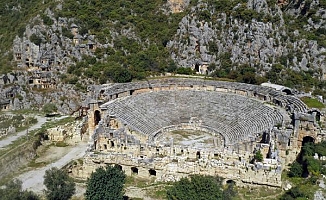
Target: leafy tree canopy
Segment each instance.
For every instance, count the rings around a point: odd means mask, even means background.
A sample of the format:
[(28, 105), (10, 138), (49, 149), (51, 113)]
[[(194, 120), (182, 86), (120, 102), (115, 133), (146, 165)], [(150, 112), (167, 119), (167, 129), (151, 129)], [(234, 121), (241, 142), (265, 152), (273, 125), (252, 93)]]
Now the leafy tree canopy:
[(223, 191), (221, 186), (221, 182), (216, 178), (209, 176), (198, 175), (194, 175), (189, 178), (183, 178), (179, 180), (181, 181), (176, 182), (172, 187), (167, 190), (167, 196), (169, 200), (187, 200), (191, 199), (202, 200), (213, 200), (222, 199), (223, 197)]
[(109, 165), (105, 168), (101, 167), (96, 169), (96, 171), (92, 173), (90, 177), (87, 181), (87, 187), (85, 195), (85, 199), (88, 200), (122, 200), (123, 198), (124, 192), (123, 188), (125, 181), (126, 176), (123, 171), (122, 171), (116, 166), (109, 166)]
[(58, 199), (62, 200), (66, 200), (70, 199), (75, 192), (75, 184), (73, 181), (66, 172), (57, 168), (54, 167), (50, 169), (45, 171), (44, 181), (44, 185), (46, 186), (45, 194), (48, 200), (58, 200)]
[(259, 162), (262, 162), (263, 160), (263, 156), (260, 150), (259, 150), (255, 153), (254, 158), (255, 160)]
[(0, 196), (1, 200), (39, 200), (40, 198), (35, 194), (33, 192), (29, 191), (22, 190), (22, 182), (19, 180), (12, 180), (6, 184), (4, 188), (0, 188)]
[(301, 164), (296, 161), (292, 163), (289, 171), (288, 174), (289, 177), (301, 177), (303, 172), (303, 168)]
[(42, 42), (42, 38), (41, 38), (35, 34), (32, 34), (30, 37), (30, 41), (39, 46)]

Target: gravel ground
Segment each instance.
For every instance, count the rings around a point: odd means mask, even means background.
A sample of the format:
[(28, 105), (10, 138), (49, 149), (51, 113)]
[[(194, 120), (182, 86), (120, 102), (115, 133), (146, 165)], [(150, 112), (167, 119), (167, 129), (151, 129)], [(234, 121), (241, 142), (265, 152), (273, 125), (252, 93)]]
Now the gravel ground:
[(45, 173), (45, 171), (53, 167), (61, 168), (67, 164), (72, 160), (80, 158), (84, 156), (87, 148), (88, 143), (86, 142), (81, 142), (75, 146), (71, 147), (70, 151), (64, 156), (58, 160), (42, 168), (36, 169), (25, 173), (19, 176), (18, 179), (19, 179), (23, 182), (22, 186), (25, 191), (25, 189), (33, 191), (38, 194), (42, 194), (42, 191), (46, 188), (43, 184), (43, 177)]

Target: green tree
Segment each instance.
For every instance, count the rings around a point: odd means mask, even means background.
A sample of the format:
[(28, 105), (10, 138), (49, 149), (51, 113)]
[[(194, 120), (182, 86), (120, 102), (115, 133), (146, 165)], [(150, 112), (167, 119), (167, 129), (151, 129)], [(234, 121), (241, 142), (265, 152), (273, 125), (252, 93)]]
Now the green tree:
[(74, 35), (72, 34), (70, 30), (65, 27), (63, 27), (62, 30), (62, 35), (65, 37), (72, 39)]
[(111, 166), (109, 165), (105, 168), (101, 167), (96, 169), (96, 171), (92, 173), (90, 177), (87, 181), (87, 187), (85, 195), (86, 200), (122, 200), (123, 198), (124, 192), (123, 188), (125, 181), (126, 176), (123, 171), (122, 171), (116, 166)]
[(53, 24), (53, 20), (48, 16), (44, 14), (42, 14), (41, 17), (45, 25), (50, 26)]
[(173, 186), (167, 190), (167, 196), (169, 200), (187, 200), (191, 199), (202, 200), (211, 200), (222, 199), (223, 196), (222, 191), (221, 183), (217, 178), (210, 176), (197, 175), (193, 175), (189, 177), (191, 178), (181, 178), (179, 182), (175, 182)]
[(255, 153), (254, 158), (255, 160), (259, 162), (262, 162), (263, 160), (263, 156), (260, 150), (259, 150)]
[(280, 197), (280, 200), (305, 199), (313, 199), (314, 191), (312, 190), (311, 189), (312, 186), (309, 184), (302, 184), (292, 188), (285, 193)]
[(57, 168), (54, 167), (50, 169), (45, 171), (44, 180), (44, 184), (46, 188), (45, 193), (46, 196), (48, 200), (58, 200), (58, 199), (62, 200), (66, 200), (70, 199), (75, 192), (75, 184), (73, 181), (66, 172)]
[(311, 156), (307, 156), (309, 157), (305, 157), (305, 162), (307, 166), (307, 169), (310, 175), (318, 175), (320, 174), (321, 164), (319, 160), (317, 160)]
[(326, 156), (326, 141), (322, 141), (322, 142), (315, 144), (315, 152), (320, 156)]
[(289, 171), (288, 174), (289, 177), (301, 177), (303, 172), (303, 168), (301, 164), (296, 161), (294, 161), (291, 166)]
[(114, 82), (118, 83), (131, 82), (132, 78), (132, 74), (129, 71), (129, 70), (122, 67), (118, 67), (120, 68), (116, 68), (116, 70), (112, 74), (111, 78), (113, 81)]
[(35, 34), (34, 33), (29, 37), (31, 38), (29, 38), (31, 42), (39, 46), (42, 42), (42, 38), (41, 38)]
[(57, 109), (56, 105), (55, 105), (51, 103), (48, 103), (44, 105), (42, 111), (46, 114), (48, 115), (49, 114), (53, 113), (57, 111)]
[(114, 66), (110, 66), (103, 72), (114, 82), (119, 83), (130, 82), (132, 79), (132, 75), (129, 70), (125, 68), (118, 65), (112, 65)]
[(235, 184), (232, 180), (230, 184), (229, 182), (226, 187), (223, 191), (223, 200), (230, 200), (234, 199), (234, 198), (236, 195), (237, 194), (234, 188), (235, 186)]
[(314, 144), (312, 142), (309, 142), (305, 143), (302, 147), (301, 152), (302, 150), (301, 154), (302, 152), (302, 157), (309, 156), (313, 156), (314, 154)]
[(22, 182), (19, 180), (15, 179), (10, 181), (6, 184), (5, 184), (4, 188), (0, 188), (0, 194), (1, 200), (38, 200), (40, 199), (37, 195), (30, 191), (28, 191), (22, 190)]

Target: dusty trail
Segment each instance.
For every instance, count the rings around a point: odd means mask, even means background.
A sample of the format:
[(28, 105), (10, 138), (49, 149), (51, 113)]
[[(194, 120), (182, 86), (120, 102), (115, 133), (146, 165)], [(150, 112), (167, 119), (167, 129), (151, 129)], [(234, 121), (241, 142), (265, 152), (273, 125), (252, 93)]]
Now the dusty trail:
[[(19, 132), (14, 135), (9, 136), (2, 140), (0, 140), (0, 148), (4, 148), (5, 147), (14, 141), (23, 136), (27, 134), (28, 132), (41, 128), (43, 124), (45, 124), (47, 122), (47, 118), (43, 116), (35, 115), (37, 116), (33, 116), (37, 119), (37, 123), (30, 127), (26, 130), (22, 131)], [(63, 116), (55, 118), (56, 121), (68, 117), (66, 116)]]
[(67, 164), (72, 160), (80, 158), (84, 156), (87, 148), (88, 143), (86, 142), (81, 142), (77, 144), (78, 145), (72, 147), (66, 155), (53, 163), (50, 164), (44, 167), (27, 172), (19, 176), (18, 179), (19, 179), (23, 182), (22, 186), (25, 191), (25, 189), (33, 191), (36, 193), (41, 194), (43, 190), (45, 188), (43, 184), (43, 177), (45, 173), (45, 171), (53, 167), (61, 168)]

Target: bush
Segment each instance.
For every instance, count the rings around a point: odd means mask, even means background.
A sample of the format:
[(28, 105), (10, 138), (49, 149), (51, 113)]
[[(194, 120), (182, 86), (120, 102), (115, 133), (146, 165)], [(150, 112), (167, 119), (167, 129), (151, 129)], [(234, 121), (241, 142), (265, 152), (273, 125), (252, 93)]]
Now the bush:
[(43, 21), (44, 24), (48, 26), (51, 26), (53, 24), (53, 20), (48, 16), (44, 14), (42, 15), (41, 16), (41, 17)]
[(194, 72), (191, 68), (185, 67), (187, 68), (183, 67), (179, 67), (178, 69), (177, 67), (176, 73), (179, 74), (191, 75), (195, 73)]
[(280, 200), (284, 200), (301, 199), (313, 199), (313, 195), (314, 193), (311, 189), (311, 185), (309, 184), (301, 184), (301, 185), (294, 187), (289, 190), (283, 195), (281, 196)]
[(254, 158), (255, 160), (259, 162), (262, 162), (263, 160), (263, 156), (260, 150), (259, 150), (255, 153)]
[(55, 105), (51, 103), (48, 103), (44, 105), (42, 110), (46, 115), (51, 114), (55, 112), (57, 112), (57, 108), (56, 105)]
[(131, 73), (128, 70), (121, 67), (122, 68), (119, 68), (112, 74), (111, 79), (114, 81), (112, 82), (120, 83), (131, 82), (132, 78), (132, 77)]
[(65, 27), (63, 27), (62, 30), (62, 35), (65, 37), (72, 39), (73, 37), (73, 35), (70, 30), (69, 30)]

